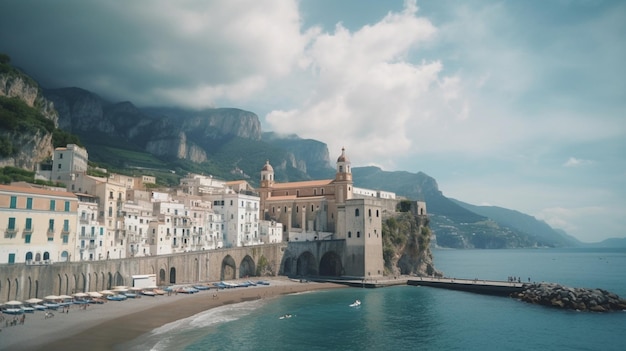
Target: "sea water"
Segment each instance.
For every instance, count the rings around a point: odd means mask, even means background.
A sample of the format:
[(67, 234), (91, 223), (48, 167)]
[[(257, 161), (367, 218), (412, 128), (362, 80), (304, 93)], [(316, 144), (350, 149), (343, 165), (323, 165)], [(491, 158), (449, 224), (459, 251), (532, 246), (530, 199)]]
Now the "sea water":
[[(396, 286), (377, 289), (348, 288), (298, 294), (225, 306), (200, 313), (192, 317), (163, 326), (121, 347), (127, 350), (382, 350), (626, 350), (626, 312), (594, 313), (559, 310), (520, 302), (514, 299), (424, 287)], [(435, 266), (449, 277), (505, 280), (509, 277), (517, 277), (523, 280), (555, 282), (574, 287), (603, 288), (626, 298), (626, 249), (544, 249), (538, 250), (434, 250)], [(357, 299), (363, 301), (360, 307), (348, 306)], [(292, 318), (279, 318), (290, 313)]]

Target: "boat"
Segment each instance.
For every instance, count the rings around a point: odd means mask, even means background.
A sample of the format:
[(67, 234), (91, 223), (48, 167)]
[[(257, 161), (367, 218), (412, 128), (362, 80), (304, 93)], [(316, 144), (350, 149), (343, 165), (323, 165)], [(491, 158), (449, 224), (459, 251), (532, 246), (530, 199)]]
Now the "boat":
[(292, 315), (290, 314), (286, 314), (284, 315), (279, 317), (279, 319), (287, 319), (292, 317)]
[(139, 296), (135, 293), (129, 292), (125, 292), (121, 294), (129, 298), (136, 298)]
[(115, 294), (113, 295), (108, 295), (107, 298), (106, 296), (107, 300), (116, 301), (122, 301), (127, 300), (127, 297), (124, 295), (119, 294)]
[(21, 308), (24, 313), (33, 313), (35, 312), (35, 308), (30, 306), (22, 306)]
[(261, 281), (257, 281), (256, 284), (259, 285), (270, 285), (270, 283), (266, 281), (260, 280)]
[(357, 299), (357, 300), (348, 306), (353, 307), (357, 307), (361, 305), (361, 301)]
[(23, 309), (21, 308), (7, 308), (2, 310), (2, 313), (12, 315), (19, 315), (24, 313)]
[(47, 309), (57, 310), (61, 305), (57, 303), (48, 302), (43, 304)]
[(192, 287), (198, 290), (209, 290), (209, 287), (205, 285), (193, 285)]
[(35, 304), (31, 306), (36, 309), (36, 310), (43, 311), (47, 309), (47, 307), (43, 305), (39, 304)]
[(155, 296), (158, 294), (155, 291), (151, 290), (144, 290), (140, 293), (143, 295), (148, 296)]

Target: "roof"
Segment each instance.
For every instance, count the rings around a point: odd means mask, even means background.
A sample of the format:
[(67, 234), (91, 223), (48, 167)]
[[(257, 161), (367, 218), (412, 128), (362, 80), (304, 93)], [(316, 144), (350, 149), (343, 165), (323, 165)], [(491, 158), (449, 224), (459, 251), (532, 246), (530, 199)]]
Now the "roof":
[(0, 191), (9, 192), (18, 192), (31, 194), (51, 196), (76, 198), (76, 196), (72, 193), (64, 191), (58, 191), (40, 188), (30, 187), (14, 186), (4, 185), (0, 185)]
[(324, 186), (332, 184), (334, 181), (334, 179), (327, 179), (325, 180), (321, 180), (303, 181), (297, 182), (279, 183), (275, 183), (272, 187), (272, 189), (287, 189), (296, 188), (317, 187)]

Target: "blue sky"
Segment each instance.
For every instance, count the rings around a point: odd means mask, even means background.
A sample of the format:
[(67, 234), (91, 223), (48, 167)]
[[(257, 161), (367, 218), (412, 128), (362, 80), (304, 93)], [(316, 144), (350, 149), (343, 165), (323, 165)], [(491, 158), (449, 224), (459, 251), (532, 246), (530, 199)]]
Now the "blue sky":
[(129, 100), (139, 106), (170, 105), (195, 108), (236, 106), (259, 114), (264, 129), (327, 142), (333, 159), (344, 145), (354, 166), (377, 165), (386, 170), (423, 171), (436, 179), (444, 195), (479, 205), (501, 206), (530, 214), (587, 242), (626, 236), (626, 71), (626, 2), (581, 0), (525, 1), (470, 0), (392, 1), (360, 0), (172, 1), (134, 2), (7, 0), (0, 3), (0, 51), (11, 55), (13, 62), (48, 87), (79, 86), (114, 101)]

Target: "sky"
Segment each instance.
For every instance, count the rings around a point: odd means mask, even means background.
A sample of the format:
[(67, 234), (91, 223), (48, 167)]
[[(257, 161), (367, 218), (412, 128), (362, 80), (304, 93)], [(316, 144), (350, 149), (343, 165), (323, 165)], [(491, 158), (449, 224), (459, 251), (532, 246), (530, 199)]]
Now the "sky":
[(626, 1), (579, 0), (525, 1), (469, 0), (387, 0), (191, 0), (177, 1), (5, 0), (0, 3), (0, 51), (47, 89), (74, 86), (87, 89), (113, 102), (130, 101), (139, 106), (173, 106), (197, 109), (212, 107), (237, 107), (257, 113), (265, 130), (319, 140), (328, 144), (332, 161), (344, 146), (353, 166), (376, 165), (387, 171), (423, 172), (435, 178), (443, 195), (477, 205), (501, 206), (534, 216), (588, 243), (612, 237), (626, 237)]

